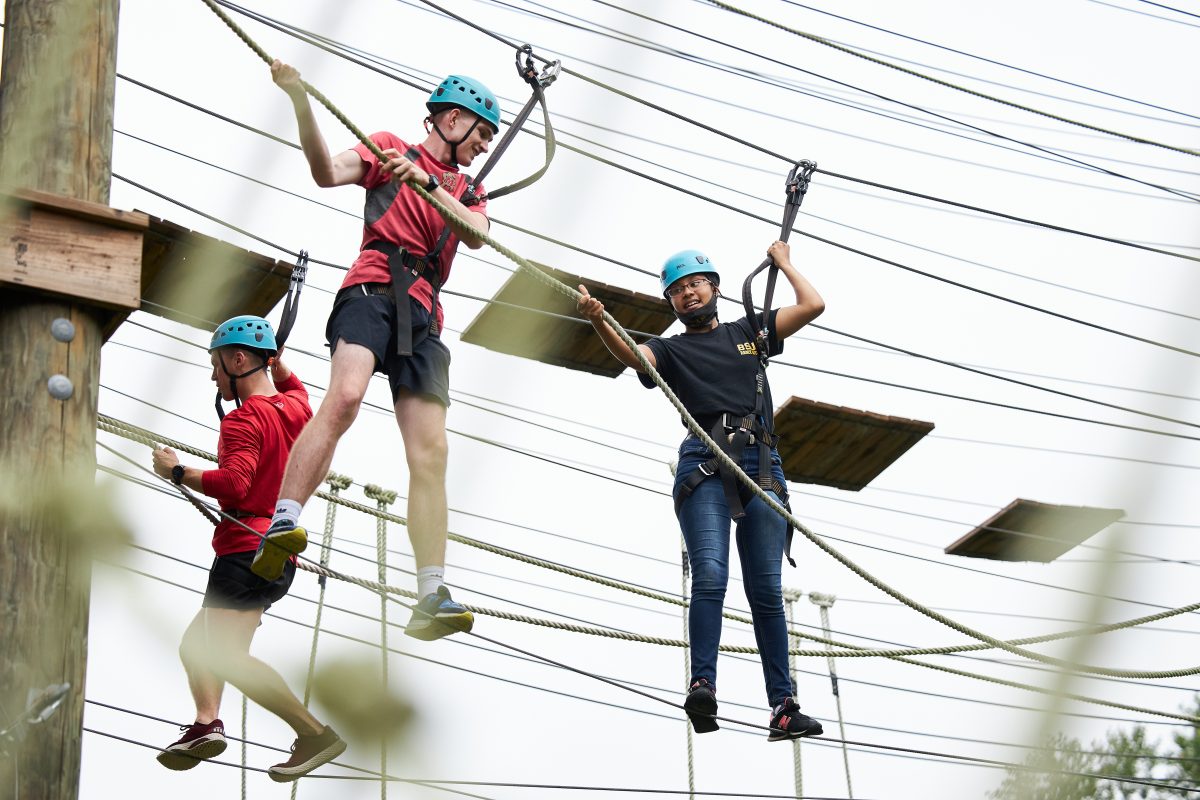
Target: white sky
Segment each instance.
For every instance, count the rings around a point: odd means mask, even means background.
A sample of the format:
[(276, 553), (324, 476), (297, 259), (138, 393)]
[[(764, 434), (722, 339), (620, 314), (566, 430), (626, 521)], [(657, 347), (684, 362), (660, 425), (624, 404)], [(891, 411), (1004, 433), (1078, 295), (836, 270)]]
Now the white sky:
[[(1125, 509), (1132, 524), (1115, 525), (1088, 544), (1176, 559), (1193, 558), (1195, 442), (1010, 411), (778, 365), (770, 373), (777, 404), (790, 395), (936, 423), (937, 429), (859, 494), (797, 484), (792, 507), (857, 563), (912, 597), (992, 635), (1017, 638), (1074, 626), (1040, 618), (1119, 620), (1194, 601), (1192, 565), (1066, 563), (1105, 555), (1079, 548), (1054, 565), (964, 561), (940, 550), (1014, 498)], [(910, 110), (587, 1), (553, 4), (567, 13), (797, 86), (797, 93), (580, 32), (514, 10), (545, 11), (526, 0), (505, 4), (469, 0), (454, 9), (575, 69), (789, 157), (814, 159), (825, 169), (1066, 226), (1197, 253), (1196, 207), (1162, 191), (1036, 157), (1019, 144), (997, 147), (928, 129), (953, 127)], [(685, 723), (592, 703), (588, 699), (679, 717), (668, 707), (585, 677), (478, 649), (468, 636), (420, 644), (391, 629), (391, 646), (473, 672), (392, 655), (392, 685), (419, 708), (419, 727), (388, 763), (403, 777), (687, 789)], [(805, 231), (1008, 298), (1185, 348), (1196, 346), (1194, 263), (958, 211), (817, 175), (798, 224)], [(1193, 358), (1051, 318), (794, 235), (793, 259), (828, 301), (821, 325), (951, 361), (1037, 374), (1032, 382), (1181, 419), (1194, 419), (1198, 377)], [(118, 80), (114, 171), (285, 246), (348, 265), (360, 241), (361, 189), (316, 190), (299, 153)], [(1118, 4), (1177, 20), (1167, 22), (1087, 0), (1054, 3), (814, 2), (817, 7), (1013, 65), (1173, 109), (1195, 112), (1194, 20), (1130, 0)], [(451, 530), (661, 591), (679, 591), (679, 536), (669, 499), (451, 434)], [(445, 297), (454, 390), (567, 418), (517, 415), (639, 453), (639, 458), (455, 403), (448, 426), (665, 491), (671, 454), (682, 433), (670, 404), (625, 375), (614, 381), (495, 353), (456, 341), (482, 304)], [(547, 176), (531, 189), (493, 203), (492, 215), (647, 270), (685, 246), (707, 251), (735, 293), (778, 229), (561, 150)], [(793, 65), (1152, 182), (1198, 192), (1196, 159), (1082, 130), (903, 76), (692, 0), (661, 0), (625, 6)], [(936, 736), (1033, 744), (1049, 702), (1041, 695), (877, 659), (839, 661), (847, 739), (1004, 760), (1021, 760), (1021, 749)], [(562, 140), (774, 220), (787, 164), (564, 75), (547, 96)], [(201, 3), (124, 0), (117, 69), (182, 98), (293, 141), (291, 108), (262, 65)], [(200, 596), (123, 571), (98, 568), (93, 593), (87, 699), (183, 722), (193, 713), (175, 646)], [(526, 96), (505, 45), (404, 1), (250, 2), (252, 8), (401, 63), (423, 82), (456, 71), (484, 79), (514, 112)], [(1199, 143), (1190, 119), (1035, 78), (771, 0), (743, 3), (760, 14), (850, 44), (973, 76), (946, 78), (1068, 117), (1188, 148)], [(127, 324), (104, 350), (100, 411), (213, 451), (216, 443), (207, 372), (159, 356), (205, 363), (202, 351)], [(451, 544), (448, 577), (461, 601), (676, 638), (683, 628), (679, 609)], [(851, 347), (838, 335), (807, 330), (790, 340), (782, 360), (894, 383), (1188, 435), (1195, 430), (1026, 389), (909, 357)], [(831, 622), (844, 640), (930, 646), (966, 640), (888, 599), (798, 536), (786, 586), (838, 595)], [(264, 48), (294, 64), (364, 129), (419, 139), (424, 94), (238, 17)], [(686, 676), (679, 649), (604, 640), (480, 617), (479, 633), (617, 680), (650, 685), (677, 701)], [(159, 768), (150, 750), (85, 733), (81, 797), (109, 796), (116, 786), (181, 798), (234, 795), (239, 771), (210, 764), (179, 775)], [(980, 798), (1003, 777), (995, 770), (858, 749), (849, 754), (856, 798)], [(698, 790), (786, 794), (792, 791), (792, 749), (728, 728), (694, 741)], [(201, 565), (211, 560), (208, 531), (196, 513), (177, 500), (118, 482), (138, 544)], [(1196, 621), (1190, 616), (1095, 641), (1077, 656), (1129, 670), (1178, 668), (1194, 662)], [(400, 438), (389, 417), (365, 410), (338, 450), (333, 467), (359, 482), (408, 491)], [(495, 236), (529, 258), (652, 295), (654, 280), (494, 224)], [(1083, 694), (1175, 712), (1200, 684), (1190, 678), (1150, 683), (1077, 679), (1068, 688)], [(722, 714), (766, 724), (758, 661), (720, 659)], [(270, 617), (254, 648), (300, 690), (311, 637), (307, 629)], [(279, 253), (117, 180), (111, 200), (274, 256)], [(315, 265), (291, 345), (320, 352), (331, 295), (343, 273)], [(491, 297), (513, 266), (496, 252), (461, 253), (447, 288)], [(841, 751), (815, 742), (803, 747), (806, 794), (846, 797)], [(800, 659), (798, 700), (836, 736), (836, 714), (823, 659)], [(87, 726), (160, 746), (174, 738), (171, 726), (89, 705)], [(929, 661), (1036, 685), (1057, 686), (1055, 676), (996, 654)], [(343, 509), (338, 516), (338, 547), (371, 556), (375, 520)], [(522, 136), (488, 183), (497, 187), (537, 166), (542, 142)], [(201, 590), (203, 571), (131, 550), (130, 565)], [(133, 134), (342, 209), (342, 215), (124, 136)], [(317, 582), (302, 572), (278, 615), (311, 623)], [(280, 721), (252, 707), (249, 738), (286, 749), (292, 735)], [(377, 784), (305, 780), (304, 797), (372, 797)], [(331, 582), (328, 602), (364, 614), (379, 612), (375, 594)], [(323, 635), (319, 661), (378, 658), (375, 649)], [(377, 642), (377, 622), (327, 610), (326, 628)], [(1048, 724), (1088, 742), (1118, 722), (1066, 716)], [(489, 798), (589, 796), (565, 791), (485, 787), (470, 790)], [(328, 365), (293, 351), (289, 362), (303, 378), (325, 386)], [(132, 320), (204, 344), (208, 333), (137, 313)], [(352, 136), (321, 110), (321, 126), (334, 151), (353, 145)], [(289, 790), (250, 772), (251, 797), (283, 797)], [(377, 748), (356, 742), (344, 761), (377, 769)], [(334, 554), (333, 567), (373, 578), (374, 565)], [(100, 440), (150, 464), (147, 450), (102, 433)], [(749, 628), (728, 622), (724, 642), (753, 644)], [(1128, 719), (1141, 716), (1078, 703), (1066, 710)], [(239, 695), (231, 690), (222, 717), (236, 733)], [(393, 784), (392, 797), (454, 796)], [(820, 624), (807, 597), (796, 605), (798, 623)], [(255, 746), (249, 763), (262, 768), (282, 758)], [(304, 515), (318, 533), (326, 509), (316, 500)], [(407, 554), (406, 532), (391, 525), (389, 545)], [(367, 400), (388, 406), (387, 384), (377, 381)], [(890, 119), (813, 96), (880, 108)], [(1092, 603), (1080, 590), (1137, 601)], [(726, 605), (747, 607), (735, 580)], [(393, 570), (391, 582), (411, 588), (412, 576)], [(411, 571), (411, 557), (395, 555), (392, 567)], [(100, 463), (132, 469), (101, 449)], [(171, 409), (165, 414), (116, 391)], [(620, 429), (637, 440), (583, 426)]]

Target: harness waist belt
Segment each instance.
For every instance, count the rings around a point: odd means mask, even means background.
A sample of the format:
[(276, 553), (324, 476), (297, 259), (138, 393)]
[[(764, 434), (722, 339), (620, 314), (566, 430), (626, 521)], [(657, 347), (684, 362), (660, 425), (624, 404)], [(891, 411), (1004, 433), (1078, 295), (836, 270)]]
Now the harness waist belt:
[[(425, 258), (416, 256), (394, 243), (378, 240), (366, 244), (363, 249), (380, 252), (387, 256), (392, 280), (389, 292), (364, 288), (364, 292), (371, 294), (390, 294), (394, 301), (395, 311), (396, 354), (403, 356), (411, 356), (415, 345), (427, 335), (438, 335), (437, 315), (438, 295), (440, 287), (440, 275), (435, 265)], [(411, 306), (407, 301), (409, 289), (420, 279), (424, 279), (430, 284), (432, 292), (432, 305), (430, 326), (413, 341)], [(378, 287), (382, 284), (362, 284), (366, 286)]]

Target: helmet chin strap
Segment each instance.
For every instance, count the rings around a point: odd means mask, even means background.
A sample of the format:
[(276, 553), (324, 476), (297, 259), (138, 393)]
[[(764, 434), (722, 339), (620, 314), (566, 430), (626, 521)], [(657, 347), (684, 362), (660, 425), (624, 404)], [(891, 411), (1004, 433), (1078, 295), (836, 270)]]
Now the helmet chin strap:
[(711, 323), (717, 316), (717, 302), (719, 296), (715, 291), (709, 301), (698, 308), (686, 312), (674, 311), (677, 317), (688, 329), (703, 329), (709, 327)]
[(482, 119), (479, 115), (475, 115), (475, 120), (462, 137), (455, 141), (448, 139), (432, 116), (426, 118), (432, 126), (433, 131), (450, 147), (450, 156), (449, 163), (453, 166), (458, 166), (457, 151), (457, 146), (465, 142), (478, 125)]
[[(240, 408), (241, 400), (237, 388), (237, 380), (268, 368), (275, 359), (271, 356), (265, 357), (263, 364), (239, 374), (231, 373), (228, 369), (222, 353), (218, 352), (218, 359), (224, 373), (230, 380), (230, 386), (236, 408)], [(216, 393), (214, 404), (219, 420), (223, 420), (226, 415), (222, 404), (223, 398), (219, 387)]]

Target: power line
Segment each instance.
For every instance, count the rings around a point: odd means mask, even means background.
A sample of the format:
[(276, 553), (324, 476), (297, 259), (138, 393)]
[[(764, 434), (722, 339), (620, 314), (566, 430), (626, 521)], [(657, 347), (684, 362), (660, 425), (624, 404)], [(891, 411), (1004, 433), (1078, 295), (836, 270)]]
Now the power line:
[[(904, 34), (882, 27), (800, 3), (795, 0), (782, 0), (787, 4), (914, 42), (1011, 70), (1138, 105), (1198, 120), (1200, 116), (1099, 89), (1010, 64), (909, 35)], [(1121, 113), (1129, 113), (1113, 109), (1109, 109)], [(1075, 102), (1065, 98), (1055, 98)], [(975, 80), (986, 80), (980, 77)], [(1189, 124), (1177, 122), (1173, 124)], [(702, 3), (706, 0), (696, 0)], [(1159, 120), (1166, 122), (1170, 120)]]

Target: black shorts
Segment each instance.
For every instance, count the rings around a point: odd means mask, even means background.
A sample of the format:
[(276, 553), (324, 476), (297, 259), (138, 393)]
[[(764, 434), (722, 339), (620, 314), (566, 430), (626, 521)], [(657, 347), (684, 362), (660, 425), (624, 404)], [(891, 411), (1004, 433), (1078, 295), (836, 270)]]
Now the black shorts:
[(202, 605), (206, 608), (222, 608), (244, 610), (261, 608), (265, 610), (286, 595), (294, 578), (296, 567), (290, 560), (286, 563), (281, 577), (273, 581), (267, 581), (250, 571), (255, 551), (246, 551), (216, 557), (210, 570), (208, 583)]
[(387, 295), (365, 294), (360, 284), (342, 289), (337, 295), (327, 324), (326, 337), (332, 353), (340, 340), (368, 348), (375, 357), (375, 370), (388, 376), (394, 403), (402, 386), (415, 393), (433, 397), (445, 407), (449, 406), (449, 378), (450, 352), (438, 336), (426, 335), (431, 319), (430, 312), (411, 296), (407, 297), (411, 310), (413, 341), (421, 340), (414, 346), (412, 356), (400, 356), (396, 353), (395, 324), (395, 308), (392, 298)]

